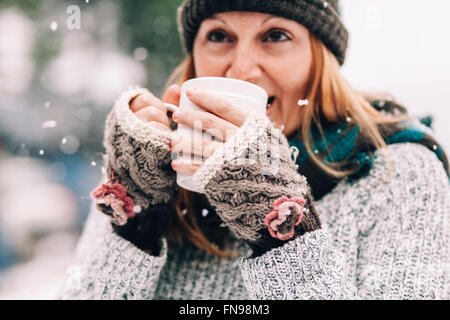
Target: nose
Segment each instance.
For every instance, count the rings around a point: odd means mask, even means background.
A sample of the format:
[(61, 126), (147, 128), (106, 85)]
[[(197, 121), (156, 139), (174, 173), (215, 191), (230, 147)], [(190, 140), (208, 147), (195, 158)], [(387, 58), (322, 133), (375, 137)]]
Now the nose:
[(261, 77), (261, 69), (260, 60), (256, 51), (256, 50), (249, 45), (244, 44), (240, 45), (238, 44), (234, 49), (235, 53), (231, 55), (232, 61), (231, 59), (230, 65), (226, 73), (226, 77), (235, 79), (242, 80), (249, 82), (254, 82)]

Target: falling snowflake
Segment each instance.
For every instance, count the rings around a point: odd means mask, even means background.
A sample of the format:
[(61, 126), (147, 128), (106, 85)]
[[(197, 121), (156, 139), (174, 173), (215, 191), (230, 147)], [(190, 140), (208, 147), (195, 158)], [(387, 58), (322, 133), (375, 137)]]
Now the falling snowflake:
[(39, 155), (41, 155), (41, 156), (45, 154), (43, 153), (45, 153), (43, 149), (42, 149), (40, 150), (39, 151)]
[(41, 124), (41, 127), (45, 129), (49, 128), (53, 128), (57, 127), (57, 121), (53, 120), (49, 120), (44, 122)]
[(45, 102), (44, 105), (45, 108), (50, 108), (50, 102)]
[(138, 205), (135, 205), (133, 209), (135, 213), (140, 213), (142, 211), (142, 207)]
[(309, 100), (307, 99), (303, 100), (298, 100), (298, 104), (300, 107), (305, 106), (307, 106), (309, 104)]
[(52, 23), (51, 21), (50, 28), (52, 31), (56, 31), (58, 28), (58, 23), (54, 21)]
[(68, 135), (63, 138), (61, 142), (60, 149), (63, 153), (68, 154), (73, 154), (77, 152), (80, 146), (80, 142), (78, 138), (74, 136)]
[(134, 54), (133, 55), (136, 60), (141, 62), (147, 59), (148, 55), (148, 51), (144, 48), (140, 47), (134, 50)]
[(92, 161), (91, 164), (91, 166), (95, 167), (96, 166), (96, 162), (94, 161)]
[(207, 209), (203, 209), (202, 212), (202, 216), (205, 217), (209, 214), (209, 211)]

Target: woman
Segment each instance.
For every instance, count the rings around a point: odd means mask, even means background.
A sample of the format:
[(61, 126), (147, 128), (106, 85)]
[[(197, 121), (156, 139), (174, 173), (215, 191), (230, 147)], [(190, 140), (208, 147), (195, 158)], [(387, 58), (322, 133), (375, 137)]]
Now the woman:
[[(97, 210), (93, 210), (79, 244), (80, 278), (65, 290), (65, 298), (101, 299), (449, 299), (450, 289), (448, 161), (443, 150), (421, 123), (412, 123), (405, 109), (392, 102), (365, 97), (350, 87), (340, 75), (339, 67), (344, 63), (348, 34), (339, 17), (337, 1), (279, 1), (269, 4), (265, 1), (190, 1), (183, 2), (179, 12), (180, 31), (187, 57), (171, 78), (163, 101), (178, 105), (180, 94), (179, 85), (188, 79), (209, 76), (234, 78), (258, 84), (269, 93), (267, 116), (243, 112), (207, 91), (195, 90), (189, 93), (190, 99), (209, 112), (177, 112), (169, 118), (163, 102), (145, 89), (135, 88), (122, 94), (106, 121), (105, 141), (108, 181), (93, 192)], [(192, 143), (189, 137), (176, 137), (171, 133), (179, 123), (193, 126), (194, 120), (202, 120), (204, 130), (216, 129), (233, 132), (225, 141), (204, 141), (208, 153), (191, 149), (190, 154), (200, 152), (208, 159), (203, 162), (171, 160), (171, 152), (185, 151), (181, 146)], [(255, 152), (268, 141), (280, 151), (270, 155), (278, 166), (275, 174), (263, 173), (264, 164), (241, 160), (241, 155)], [(192, 174), (205, 194), (196, 194), (180, 188), (175, 183), (175, 171)]]

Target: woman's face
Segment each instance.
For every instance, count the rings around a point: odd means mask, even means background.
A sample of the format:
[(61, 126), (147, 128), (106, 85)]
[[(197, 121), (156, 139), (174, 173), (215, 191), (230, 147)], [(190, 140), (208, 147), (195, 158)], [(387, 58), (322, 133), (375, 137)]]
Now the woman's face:
[(275, 97), (267, 111), (267, 116), (278, 126), (285, 125), (284, 135), (288, 135), (300, 126), (301, 108), (297, 101), (306, 98), (306, 87), (309, 79), (312, 62), (312, 56), (309, 32), (305, 27), (294, 21), (276, 16), (267, 14), (251, 12), (227, 12), (217, 14), (203, 22), (196, 37), (193, 48), (196, 77), (225, 77), (248, 81), (265, 89), (271, 97)]

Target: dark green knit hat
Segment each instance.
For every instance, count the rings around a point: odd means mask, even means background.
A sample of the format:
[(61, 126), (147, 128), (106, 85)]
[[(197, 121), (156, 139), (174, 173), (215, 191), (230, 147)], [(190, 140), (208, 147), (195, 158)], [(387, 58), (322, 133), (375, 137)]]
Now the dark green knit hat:
[(321, 0), (185, 0), (178, 10), (178, 25), (181, 38), (184, 48), (187, 53), (192, 53), (195, 38), (202, 21), (217, 13), (233, 11), (247, 11), (265, 13), (279, 16), (296, 21), (304, 26), (313, 34), (323, 42), (336, 57), (341, 65), (344, 63), (348, 42), (348, 32), (341, 20), (338, 2), (338, 0), (329, 0), (325, 1)]

